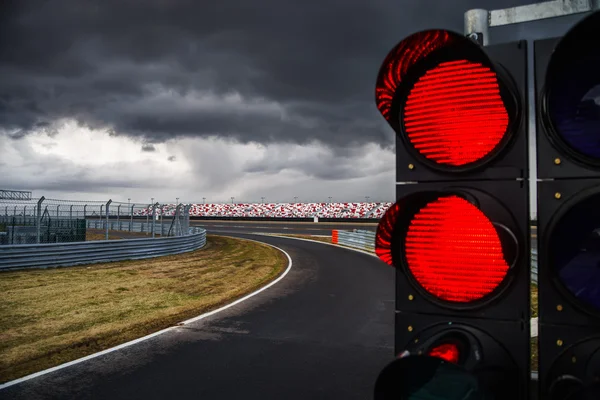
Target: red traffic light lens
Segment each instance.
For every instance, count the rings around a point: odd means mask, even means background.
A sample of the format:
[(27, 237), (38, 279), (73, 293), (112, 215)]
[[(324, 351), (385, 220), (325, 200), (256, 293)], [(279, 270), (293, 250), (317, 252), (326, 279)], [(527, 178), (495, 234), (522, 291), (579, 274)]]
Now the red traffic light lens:
[(396, 223), (400, 213), (400, 206), (398, 203), (394, 203), (386, 212), (379, 222), (376, 234), (375, 243), (375, 253), (380, 259), (389, 265), (393, 266), (392, 245), (392, 240)]
[(459, 348), (456, 344), (452, 343), (443, 343), (445, 344), (438, 345), (432, 348), (428, 353), (429, 356), (440, 358), (448, 362), (456, 364), (459, 362), (460, 356), (460, 352)]
[(496, 73), (488, 67), (480, 63), (462, 60), (443, 62), (429, 70), (418, 79), (408, 94), (403, 112), (403, 122), (406, 136), (415, 149), (423, 156), (437, 164), (457, 167), (467, 165), (484, 159), (498, 146), (506, 134), (509, 122), (509, 115), (502, 99)]
[(443, 301), (466, 303), (479, 300), (490, 294), (500, 285), (507, 275), (509, 266), (503, 255), (502, 242), (495, 227), (482, 211), (463, 198), (453, 195), (439, 198), (428, 203), (415, 214), (409, 225), (405, 240), (405, 254), (408, 269), (424, 290)]
[(389, 121), (397, 117), (392, 112), (393, 105), (397, 90), (409, 68), (417, 62), (425, 58), (431, 53), (445, 46), (465, 39), (461, 36), (444, 30), (430, 30), (414, 34), (404, 40), (392, 49), (384, 61), (377, 79), (376, 90), (376, 103), (379, 110), (383, 117)]

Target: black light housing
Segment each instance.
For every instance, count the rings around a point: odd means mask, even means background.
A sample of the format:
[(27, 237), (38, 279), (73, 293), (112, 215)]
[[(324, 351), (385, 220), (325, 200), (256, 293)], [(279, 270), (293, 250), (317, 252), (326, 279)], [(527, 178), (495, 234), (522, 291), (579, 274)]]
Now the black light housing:
[(538, 265), (540, 398), (556, 400), (599, 398), (600, 364), (597, 357), (600, 351), (600, 76), (600, 12), (595, 12), (581, 20), (562, 38), (547, 39), (534, 42), (537, 104), (537, 137), (538, 189)]
[(529, 210), (528, 187), (524, 178), (528, 178), (527, 95), (527, 49), (524, 41), (484, 47), (457, 33), (439, 29), (415, 33), (403, 40), (388, 53), (379, 71), (376, 84), (376, 104), (379, 111), (396, 133), (397, 201), (379, 222), (376, 238), (376, 254), (386, 263), (396, 268), (396, 314), (395, 355), (418, 353), (449, 361), (464, 369), (479, 386), (511, 399), (525, 399), (529, 393), (530, 347), (529, 308)]
[[(522, 87), (526, 79), (526, 71), (521, 63), (526, 54), (526, 43), (522, 42), (493, 46), (484, 49), (474, 42), (457, 33), (445, 30), (428, 30), (413, 34), (402, 41), (389, 52), (379, 72), (376, 85), (376, 103), (379, 111), (397, 134), (397, 174), (411, 181), (430, 181), (444, 179), (454, 175), (472, 179), (512, 177), (524, 178), (527, 171), (520, 167), (519, 160), (527, 155), (526, 139), (522, 133), (526, 126), (527, 115)], [(408, 112), (422, 115), (429, 110), (431, 117), (422, 119), (423, 125), (417, 128), (406, 123)], [(411, 97), (419, 97), (423, 100), (419, 106), (411, 106)], [(412, 96), (414, 88), (421, 91), (421, 95)]]

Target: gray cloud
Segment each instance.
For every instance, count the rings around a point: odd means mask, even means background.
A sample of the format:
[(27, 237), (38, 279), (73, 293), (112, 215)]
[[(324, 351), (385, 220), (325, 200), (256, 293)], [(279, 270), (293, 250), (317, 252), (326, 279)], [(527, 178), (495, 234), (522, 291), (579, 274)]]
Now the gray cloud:
[(145, 152), (155, 152), (156, 150), (155, 146), (152, 144), (143, 144), (141, 148), (142, 151)]
[[(124, 1), (82, 2), (78, 0), (51, 1), (6, 1), (0, 26), (0, 127), (18, 137), (62, 118), (75, 118), (80, 124), (94, 129), (111, 127), (117, 135), (141, 136), (155, 143), (179, 136), (227, 136), (242, 142), (282, 142), (305, 143), (317, 139), (331, 146), (374, 142), (390, 146), (394, 135), (377, 114), (373, 100), (374, 80), (382, 58), (397, 41), (412, 31), (434, 27), (462, 30), (463, 13), (467, 8), (516, 5), (520, 1), (406, 1), (390, 2), (386, 0), (340, 2), (327, 0), (314, 7), (302, 2), (268, 0), (250, 3), (242, 0), (225, 0), (212, 4), (194, 1)], [(217, 100), (236, 92), (242, 97), (238, 105)]]
[[(265, 0), (257, 2), (230, 0), (211, 2), (188, 0), (107, 0), (100, 2), (73, 0), (5, 0), (0, 3), (0, 145), (3, 138), (17, 145), (3, 144), (21, 166), (14, 168), (3, 152), (0, 162), (0, 185), (20, 189), (96, 193), (123, 192), (126, 187), (143, 198), (157, 197), (160, 190), (172, 197), (208, 196), (225, 200), (230, 196), (257, 200), (266, 195), (273, 200), (294, 192), (303, 200), (321, 200), (330, 195), (357, 201), (367, 195), (389, 200), (393, 198), (394, 166), (390, 157), (394, 147), (394, 134), (374, 106), (374, 81), (383, 58), (398, 41), (414, 31), (438, 27), (462, 32), (463, 12), (470, 8), (498, 8), (527, 4), (532, 0), (375, 0), (323, 1), (316, 3), (287, 0)], [(149, 165), (105, 165), (95, 168), (70, 164), (68, 152), (51, 158), (19, 145), (33, 132), (41, 132), (52, 138), (60, 135), (64, 119), (94, 130), (109, 130), (109, 137), (130, 136), (144, 152), (159, 148), (158, 144), (186, 141), (183, 150), (152, 153), (156, 164), (151, 172), (139, 171)], [(531, 38), (562, 34), (580, 16), (491, 29), (492, 43), (520, 38), (524, 34)], [(244, 158), (238, 144), (261, 144), (268, 150), (254, 157)], [(311, 145), (316, 141), (322, 142), (321, 153), (299, 152), (295, 146), (272, 146), (277, 143)], [(185, 179), (173, 182), (179, 168), (191, 168)], [(40, 146), (49, 151), (56, 145), (49, 142)], [(193, 146), (186, 138), (203, 138)]]
[(361, 178), (392, 170), (393, 165), (382, 165), (377, 163), (377, 154), (360, 147), (344, 148), (343, 152), (336, 153), (329, 151), (314, 152), (297, 156), (292, 149), (286, 149), (268, 152), (260, 159), (251, 161), (244, 166), (244, 173), (258, 173), (268, 175), (277, 174), (284, 170), (295, 170), (310, 178), (329, 181), (333, 180)]

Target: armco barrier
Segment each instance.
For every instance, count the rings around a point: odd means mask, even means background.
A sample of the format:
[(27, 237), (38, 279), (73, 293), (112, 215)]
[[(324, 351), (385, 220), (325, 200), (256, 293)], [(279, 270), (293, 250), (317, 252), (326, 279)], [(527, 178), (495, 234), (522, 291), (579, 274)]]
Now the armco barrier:
[(102, 262), (142, 259), (187, 252), (199, 249), (206, 245), (206, 231), (198, 226), (189, 229), (190, 234), (185, 236), (118, 240), (42, 244), (31, 244), (0, 246), (0, 270), (53, 267), (81, 265)]
[[(375, 238), (376, 232), (363, 230), (344, 231), (338, 230), (332, 230), (332, 243), (374, 252), (375, 246)], [(537, 284), (538, 270), (537, 249), (533, 248), (531, 254), (531, 279), (533, 283)]]
[(332, 234), (332, 243), (336, 243), (338, 244), (370, 251), (375, 251), (375, 231), (359, 230), (347, 231), (337, 230), (337, 242), (334, 242), (333, 237), (333, 231)]
[(532, 249), (531, 260), (531, 281), (537, 285), (538, 281), (538, 260), (537, 249)]

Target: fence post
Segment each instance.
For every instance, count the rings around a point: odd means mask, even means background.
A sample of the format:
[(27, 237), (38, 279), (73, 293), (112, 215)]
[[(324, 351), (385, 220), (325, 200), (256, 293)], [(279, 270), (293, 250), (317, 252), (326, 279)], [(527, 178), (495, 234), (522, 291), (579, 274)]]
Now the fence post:
[(149, 234), (148, 233), (149, 221), (150, 214), (149, 213), (149, 209), (151, 206), (152, 205), (148, 205), (146, 211), (146, 216), (147, 218), (146, 222), (145, 233)]
[(170, 234), (173, 236), (177, 236), (177, 226), (179, 214), (179, 208), (177, 204), (173, 213), (173, 217), (171, 225)]
[(105, 240), (109, 240), (109, 207), (112, 202), (112, 201), (110, 198), (109, 200), (106, 204), (106, 225), (105, 236)]
[(41, 211), (42, 203), (45, 199), (44, 195), (38, 200), (37, 207), (36, 230), (36, 243), (40, 244), (41, 226), (41, 221), (42, 215)]
[(182, 236), (182, 205), (181, 203), (177, 205), (177, 219), (176, 232), (176, 236)]
[(164, 236), (163, 220), (164, 210), (164, 205), (161, 209), (160, 218), (160, 233), (161, 237)]
[(156, 203), (152, 205), (152, 238), (155, 238), (155, 222), (156, 212), (156, 208), (159, 204), (160, 203)]
[(83, 210), (83, 217), (85, 221), (86, 219), (86, 228), (87, 226), (86, 212), (87, 204), (85, 204)]
[(130, 218), (129, 231), (131, 232), (133, 228), (133, 220), (134, 210), (135, 204), (132, 204), (131, 209), (131, 214)]
[(121, 230), (120, 221), (120, 210), (121, 204), (119, 204), (117, 208), (117, 230)]
[(189, 235), (190, 221), (190, 214), (191, 204), (187, 204), (184, 209), (185, 227), (184, 235)]
[(69, 219), (72, 220), (72, 212), (73, 206), (71, 203), (69, 213)]

